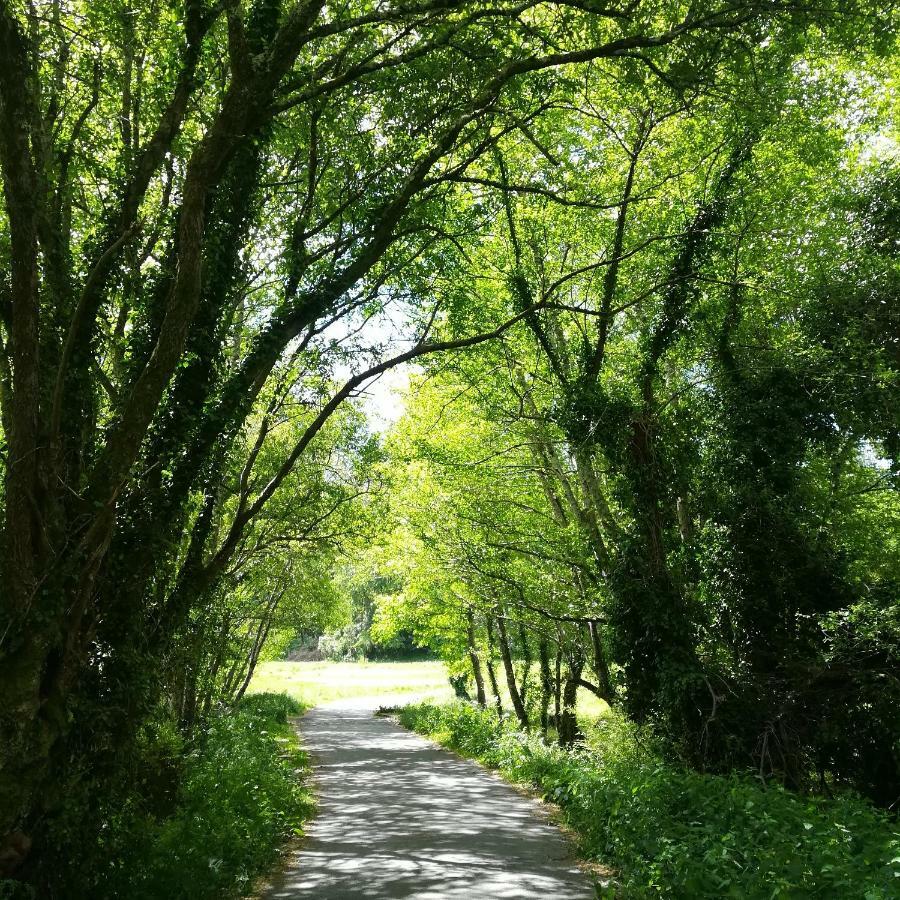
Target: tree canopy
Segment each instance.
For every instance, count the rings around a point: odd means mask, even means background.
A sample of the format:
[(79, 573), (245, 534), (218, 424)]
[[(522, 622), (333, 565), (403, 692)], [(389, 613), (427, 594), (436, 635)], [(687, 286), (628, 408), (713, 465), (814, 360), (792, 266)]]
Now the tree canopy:
[[(37, 843), (24, 868), (40, 866), (42, 840), (73, 793), (127, 791), (122, 760), (146, 723), (169, 714), (184, 728), (244, 691), (266, 640), (334, 620), (333, 560), (351, 549), (373, 555), (392, 587), (380, 595), (375, 630), (410, 629), (441, 652), (483, 703), (501, 680), (522, 725), (554, 723), (563, 742), (575, 739), (574, 692), (585, 689), (662, 733), (672, 752), (699, 767), (754, 767), (793, 786), (849, 784), (887, 806), (900, 795), (897, 506), (900, 165), (898, 161), (896, 11), (892, 4), (723, 0), (345, 2), (0, 0), (0, 465), (3, 473), (0, 632), (0, 845), (18, 865), (23, 834)], [(391, 367), (414, 365), (406, 415), (383, 440), (369, 430), (355, 397)]]

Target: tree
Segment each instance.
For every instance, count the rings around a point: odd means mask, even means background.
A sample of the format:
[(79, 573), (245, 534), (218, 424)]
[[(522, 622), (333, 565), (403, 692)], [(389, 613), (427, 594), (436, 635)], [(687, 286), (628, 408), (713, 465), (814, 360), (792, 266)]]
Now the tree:
[[(619, 82), (662, 84), (687, 96), (728, 58), (750, 78), (753, 48), (773, 35), (788, 42), (813, 16), (772, 0), (675, 5), (619, 4), (431, 2), (391, 5), (274, 2), (131, 6), (54, 2), (46, 9), (7, 0), (0, 5), (0, 166), (3, 182), (0, 300), (4, 474), (2, 673), (5, 696), (0, 718), (0, 833), (47, 821), (83, 766), (80, 747), (121, 747), (160, 694), (164, 661), (187, 623), (219, 588), (254, 521), (277, 496), (330, 417), (356, 389), (397, 361), (483, 341), (528, 316), (528, 306), (481, 333), (461, 329), (444, 344), (428, 339), (440, 311), (424, 301), (436, 272), (446, 273), (488, 215), (458, 183), (483, 176), (479, 164), (515, 134), (537, 145), (576, 81), (557, 72), (595, 73), (609, 97)], [(227, 529), (220, 530), (219, 489), (226, 472), (255, 467), (255, 442), (245, 443), (247, 423), (265, 414), (291, 359), (329, 383), (342, 358), (337, 330), (351, 335), (381, 310), (407, 303), (412, 349), (385, 361), (377, 335), (366, 341), (349, 381), (318, 401), (318, 409), (267, 482), (242, 493)], [(99, 774), (117, 755), (90, 752), (87, 765)], [(476, 309), (459, 297), (450, 311), (461, 324)]]
[(574, 704), (578, 688), (586, 688), (612, 704), (616, 699), (600, 626), (596, 585), (599, 575), (589, 540), (570, 519), (558, 515), (559, 502), (548, 486), (554, 475), (537, 466), (530, 425), (495, 418), (499, 410), (475, 396), (484, 380), (464, 385), (445, 372), (410, 388), (416, 402), (388, 441), (393, 527), (380, 553), (381, 563), (399, 579), (400, 591), (381, 600), (376, 624), (384, 634), (401, 627), (409, 628), (446, 659), (453, 675), (470, 675), (479, 701), (486, 704), (488, 687), (501, 711), (506, 700), (522, 726), (531, 727), (536, 713), (545, 732), (549, 726), (548, 705), (555, 700), (555, 723), (561, 743), (571, 743), (575, 736)]
[[(618, 668), (623, 706), (634, 719), (652, 725), (682, 758), (700, 767), (751, 766), (795, 786), (849, 782), (885, 805), (897, 797), (897, 731), (885, 709), (896, 704), (896, 636), (891, 616), (897, 576), (890, 549), (879, 540), (896, 518), (894, 423), (886, 411), (896, 404), (896, 354), (892, 352), (894, 257), (889, 254), (895, 180), (867, 149), (892, 127), (887, 97), (877, 91), (881, 60), (835, 53), (814, 39), (820, 67), (793, 64), (782, 46), (757, 69), (757, 93), (730, 95), (741, 81), (695, 82), (690, 100), (645, 81), (618, 107), (590, 84), (576, 102), (540, 121), (531, 142), (505, 141), (465, 181), (496, 212), (496, 231), (468, 266), (470, 282), (455, 289), (478, 295), (479, 325), (523, 309), (530, 339), (517, 332), (448, 365), (429, 366), (429, 377), (449, 386), (433, 422), (452, 422), (454, 406), (470, 421), (484, 416), (505, 426), (486, 446), (527, 448), (554, 520), (573, 522), (594, 566), (593, 611), (585, 611)], [(854, 81), (879, 114), (838, 135), (834, 116), (853, 104)], [(466, 556), (485, 572), (491, 542), (501, 527), (495, 519), (480, 533), (468, 532)], [(534, 570), (517, 569), (508, 586), (523, 593), (539, 582)], [(481, 485), (487, 508), (503, 502)], [(546, 523), (540, 532), (545, 547), (553, 543)], [(484, 463), (492, 451), (471, 454)]]

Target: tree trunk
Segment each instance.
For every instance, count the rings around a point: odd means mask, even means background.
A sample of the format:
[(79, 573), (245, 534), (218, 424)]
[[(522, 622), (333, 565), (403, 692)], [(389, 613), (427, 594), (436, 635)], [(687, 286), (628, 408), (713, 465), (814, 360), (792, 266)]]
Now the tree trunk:
[(498, 716), (503, 717), (503, 706), (495, 670), (492, 660), (486, 661), (486, 667), (488, 674), (492, 692), (495, 698), (494, 702)]
[(240, 687), (233, 698), (233, 703), (238, 703), (244, 695), (251, 681), (261, 653), (265, 645), (271, 626), (273, 615), (281, 594), (269, 606), (263, 620), (260, 624), (249, 656), (246, 674)]
[(602, 699), (612, 706), (615, 699), (606, 655), (603, 648), (599, 628), (599, 623), (595, 620), (590, 620), (587, 625), (593, 653), (593, 667), (598, 681), (598, 685)]
[(583, 667), (583, 661), (577, 658), (569, 660), (569, 666), (562, 693), (562, 710), (557, 721), (558, 742), (560, 746), (567, 747), (574, 743), (578, 734), (578, 730), (576, 714), (577, 690)]
[(476, 687), (476, 697), (478, 704), (482, 707), (486, 707), (486, 699), (484, 681), (476, 643), (474, 617), (474, 612), (470, 608), (466, 610), (467, 626), (467, 639), (469, 659), (472, 669), (473, 677)]
[(488, 641), (488, 656), (486, 660), (486, 666), (492, 691), (495, 698), (495, 706), (499, 717), (503, 717), (503, 707), (494, 665), (493, 662), (495, 645), (492, 619), (488, 616), (486, 619), (486, 629)]
[(504, 620), (502, 615), (498, 615), (497, 622), (500, 651), (512, 705), (517, 718), (523, 728), (528, 729), (530, 724), (526, 710), (524, 706), (516, 679), (509, 642)]
[(555, 657), (555, 675), (553, 687), (554, 697), (554, 724), (558, 727), (561, 714), (561, 689), (562, 681), (561, 677), (562, 655), (561, 645), (557, 645), (557, 649)]
[(519, 638), (522, 650), (521, 698), (523, 706), (527, 709), (527, 696), (532, 665), (531, 648), (528, 639), (527, 631), (523, 623), (519, 623)]
[(549, 655), (549, 648), (546, 639), (542, 638), (539, 643), (539, 654), (541, 678), (541, 695), (540, 722), (542, 731), (546, 738), (549, 725), (549, 708), (552, 689), (553, 691)]

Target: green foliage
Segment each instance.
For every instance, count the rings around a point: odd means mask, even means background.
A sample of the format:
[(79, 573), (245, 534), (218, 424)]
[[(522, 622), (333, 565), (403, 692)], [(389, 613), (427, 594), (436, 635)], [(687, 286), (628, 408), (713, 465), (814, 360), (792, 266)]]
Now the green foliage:
[[(753, 80), (716, 61), (717, 86), (684, 106), (666, 89), (644, 80), (625, 104), (598, 77), (583, 88), (588, 101), (540, 118), (532, 140), (501, 139), (497, 153), (478, 160), (478, 178), (499, 185), (492, 233), (450, 277), (479, 300), (466, 308), (483, 329), (544, 302), (499, 340), (447, 361), (431, 360), (410, 388), (408, 409), (387, 442), (396, 526), (385, 554), (405, 583), (380, 609), (380, 623), (416, 628), (461, 673), (493, 653), (482, 616), (501, 617), (550, 649), (550, 660), (602, 687), (598, 694), (665, 738), (667, 755), (705, 771), (751, 770), (790, 787), (827, 791), (850, 786), (890, 809), (900, 796), (900, 666), (895, 615), (900, 577), (897, 441), (898, 226), (900, 222), (895, 64), (808, 33), (768, 42)], [(692, 80), (675, 64), (678, 93)], [(476, 617), (471, 641), (465, 612)]]
[(15, 881), (7, 879), (0, 879), (0, 900), (36, 900), (36, 895), (32, 887), (19, 881)]
[[(280, 1), (137, 3), (0, 3), (0, 798), (0, 869), (72, 884), (103, 854), (62, 853), (87, 829), (120, 863), (121, 890), (139, 895), (167, 852), (195, 891), (239, 882), (237, 838), (252, 823), (250, 784), (281, 792), (264, 743), (275, 733), (251, 705), (222, 717), (246, 692), (258, 662), (278, 655), (298, 633), (319, 634), (355, 622), (331, 642), (336, 655), (423, 644), (442, 656), (459, 691), (509, 698), (519, 719), (573, 738), (575, 694), (582, 688), (664, 731), (673, 755), (722, 771), (745, 764), (790, 784), (854, 785), (889, 805), (900, 792), (896, 538), (896, 461), (898, 236), (896, 3), (731, 0), (394, 3)], [(358, 405), (399, 349), (430, 360), (412, 379), (417, 405), (380, 447)], [(334, 577), (341, 555), (364, 545), (389, 583), (346, 605)], [(267, 805), (245, 852), (261, 861), (279, 817)], [(388, 516), (376, 497), (388, 481), (394, 492)], [(390, 532), (370, 552), (372, 531)]]
[[(140, 761), (142, 767), (176, 764), (180, 774), (163, 811), (154, 811), (147, 797), (132, 793), (120, 807), (107, 807), (96, 843), (82, 833), (81, 866), (67, 865), (65, 880), (47, 885), (52, 895), (71, 899), (127, 897), (146, 900), (238, 897), (244, 894), (253, 880), (272, 865), (282, 842), (290, 835), (299, 833), (313, 809), (312, 798), (302, 784), (307, 762), (286, 716), (302, 713), (304, 706), (285, 694), (268, 693), (249, 696), (233, 711), (216, 716), (185, 754), (174, 739), (156, 736)], [(59, 848), (65, 853), (72, 853), (72, 846)]]
[(240, 702), (237, 708), (238, 713), (261, 720), (264, 724), (266, 720), (283, 725), (288, 724), (288, 716), (296, 716), (302, 714), (305, 708), (298, 700), (286, 693), (257, 693), (245, 696)]
[(340, 588), (347, 594), (350, 621), (341, 628), (330, 630), (321, 635), (318, 642), (318, 650), (326, 659), (336, 662), (367, 659), (398, 659), (424, 655), (426, 651), (418, 645), (409, 630), (398, 628), (388, 633), (373, 626), (380, 597), (397, 589), (400, 583), (396, 576), (372, 574), (368, 569), (359, 571), (349, 568), (342, 573)]
[(400, 714), (401, 723), (498, 769), (510, 779), (535, 787), (561, 807), (566, 822), (575, 830), (584, 857), (616, 867), (624, 896), (695, 898), (818, 898), (851, 897), (886, 900), (900, 892), (900, 833), (896, 821), (874, 810), (867, 802), (849, 795), (831, 799), (803, 796), (777, 787), (765, 789), (747, 777), (706, 775), (665, 764), (631, 728), (614, 718), (601, 720), (588, 736), (588, 746), (574, 751), (548, 746), (538, 737), (520, 733), (488, 711), (457, 703), (443, 706), (424, 704), (405, 707)]

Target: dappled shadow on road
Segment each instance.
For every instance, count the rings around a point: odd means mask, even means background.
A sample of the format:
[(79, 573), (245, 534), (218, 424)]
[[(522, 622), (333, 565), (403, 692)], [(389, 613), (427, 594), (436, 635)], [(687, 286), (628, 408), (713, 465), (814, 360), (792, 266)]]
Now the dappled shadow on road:
[(496, 778), (413, 735), (387, 720), (372, 718), (371, 709), (350, 701), (313, 710), (303, 722), (304, 739), (315, 761), (319, 812), (305, 845), (266, 896), (267, 900), (307, 897), (329, 900), (352, 898), (455, 900), (545, 898), (549, 900), (580, 900), (594, 896), (587, 878), (573, 866), (567, 845), (558, 830), (537, 816), (535, 805)]

